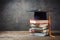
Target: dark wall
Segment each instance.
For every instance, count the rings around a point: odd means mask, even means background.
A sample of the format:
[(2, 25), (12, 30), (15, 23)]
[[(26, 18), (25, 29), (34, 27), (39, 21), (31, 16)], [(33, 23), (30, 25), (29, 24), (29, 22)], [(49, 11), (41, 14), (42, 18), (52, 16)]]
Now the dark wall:
[(51, 13), (50, 11), (50, 15), (52, 20), (52, 25), (51, 26), (52, 30), (60, 30), (60, 26), (59, 28), (60, 24), (60, 20), (59, 22), (60, 18), (59, 19), (60, 14), (58, 13), (60, 13), (59, 9), (60, 10), (59, 6), (60, 8), (59, 1), (57, 0), (0, 0), (0, 30), (28, 30), (30, 28), (29, 23), (29, 19), (32, 18), (33, 18), (34, 14), (34, 12), (29, 12), (27, 11), (34, 10), (38, 9), (47, 10), (47, 8), (49, 8), (53, 11)]
[(52, 21), (51, 19), (52, 23), (51, 26), (52, 30), (60, 30), (60, 1), (58, 0), (49, 0), (49, 6), (52, 10), (51, 15), (50, 13), (51, 17)]

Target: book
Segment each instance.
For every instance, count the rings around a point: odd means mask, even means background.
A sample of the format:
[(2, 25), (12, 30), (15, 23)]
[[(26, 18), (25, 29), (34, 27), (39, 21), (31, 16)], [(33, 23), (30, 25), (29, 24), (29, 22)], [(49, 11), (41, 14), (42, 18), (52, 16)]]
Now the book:
[(37, 37), (37, 35), (41, 36), (45, 36), (48, 35), (48, 26), (47, 28), (48, 24), (48, 20), (30, 20), (30, 24), (31, 28), (30, 27), (29, 31), (32, 35), (36, 35)]

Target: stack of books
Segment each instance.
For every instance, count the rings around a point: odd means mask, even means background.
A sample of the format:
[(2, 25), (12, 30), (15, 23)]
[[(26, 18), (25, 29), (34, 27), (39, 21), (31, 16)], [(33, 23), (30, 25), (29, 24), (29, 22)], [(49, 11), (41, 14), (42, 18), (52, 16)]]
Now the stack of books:
[(33, 35), (41, 36), (45, 36), (48, 35), (48, 27), (47, 29), (48, 23), (44, 24), (46, 23), (42, 24), (44, 23), (40, 24), (35, 23), (37, 24), (32, 23), (30, 24), (31, 28), (30, 27), (29, 32)]

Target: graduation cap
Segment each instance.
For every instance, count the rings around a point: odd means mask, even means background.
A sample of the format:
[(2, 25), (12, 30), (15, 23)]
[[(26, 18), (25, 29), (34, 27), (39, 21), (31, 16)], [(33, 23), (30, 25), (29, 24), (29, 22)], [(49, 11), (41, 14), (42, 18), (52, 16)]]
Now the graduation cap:
[(37, 11), (35, 12), (34, 13), (34, 19), (39, 20), (47, 20), (47, 12), (43, 11)]

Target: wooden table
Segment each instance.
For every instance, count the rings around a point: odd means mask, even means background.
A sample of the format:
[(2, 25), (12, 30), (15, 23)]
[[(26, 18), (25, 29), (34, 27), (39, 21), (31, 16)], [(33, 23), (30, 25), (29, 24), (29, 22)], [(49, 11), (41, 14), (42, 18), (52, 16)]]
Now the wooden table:
[(3, 40), (50, 40), (50, 37), (48, 36), (43, 37), (30, 35), (31, 34), (27, 31), (2, 31), (4, 32), (0, 32), (0, 39)]

